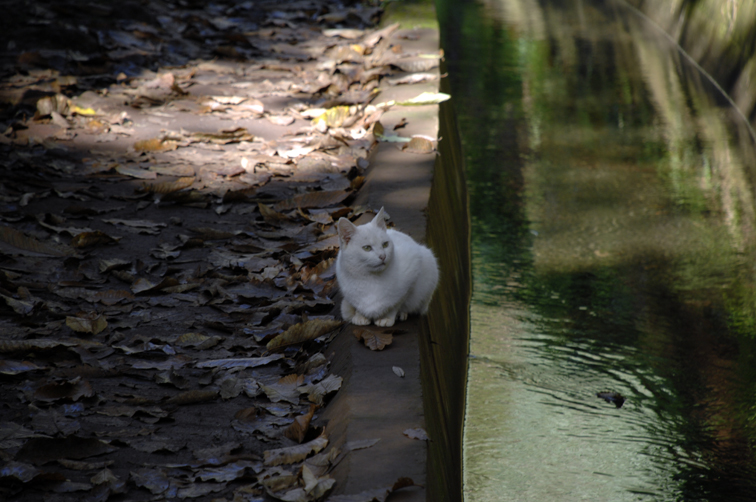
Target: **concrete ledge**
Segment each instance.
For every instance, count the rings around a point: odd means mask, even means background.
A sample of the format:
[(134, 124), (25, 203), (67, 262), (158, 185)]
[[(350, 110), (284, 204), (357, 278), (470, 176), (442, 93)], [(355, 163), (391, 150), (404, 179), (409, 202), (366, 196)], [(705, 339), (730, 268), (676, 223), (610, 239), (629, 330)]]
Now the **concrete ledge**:
[[(377, 209), (384, 206), (397, 228), (421, 242), (427, 242), (438, 258), (441, 269), (441, 281), (427, 317), (412, 318), (395, 326), (394, 343), (382, 351), (371, 351), (353, 336), (353, 326), (348, 326), (336, 337), (328, 351), (335, 373), (344, 377), (342, 388), (322, 413), (321, 420), (327, 421), (327, 434), (335, 448), (354, 440), (381, 439), (374, 447), (350, 452), (331, 474), (338, 480), (333, 495), (356, 494), (373, 488), (390, 487), (401, 477), (408, 477), (421, 486), (403, 489), (392, 495), (392, 500), (415, 501), (461, 501), (461, 437), (464, 412), (469, 322), (470, 272), (467, 197), (461, 153), (452, 104), (448, 102), (440, 106), (394, 107), (380, 119), (387, 132), (405, 118), (408, 125), (399, 131), (404, 137), (418, 134), (441, 138), (438, 145), (439, 154), (417, 154), (404, 152), (394, 143), (380, 143), (370, 161), (365, 183), (354, 204)], [(428, 21), (437, 28), (408, 29), (404, 27), (393, 34), (395, 44), (401, 44), (405, 51), (434, 52), (439, 49), (439, 32), (434, 17)], [(423, 92), (439, 92), (440, 85), (438, 81), (384, 88), (378, 101), (409, 99)], [(405, 429), (425, 427), (431, 442), (410, 439), (403, 434)], [(401, 379), (391, 369), (395, 366), (401, 367), (406, 375)]]

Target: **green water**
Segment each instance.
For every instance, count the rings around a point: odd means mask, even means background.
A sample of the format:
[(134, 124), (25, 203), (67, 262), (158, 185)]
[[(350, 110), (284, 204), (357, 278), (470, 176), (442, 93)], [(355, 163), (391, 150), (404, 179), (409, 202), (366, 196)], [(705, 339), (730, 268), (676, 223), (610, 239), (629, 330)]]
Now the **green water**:
[[(468, 502), (509, 501), (752, 500), (756, 498), (756, 308), (754, 180), (754, 143), (748, 126), (711, 83), (652, 26), (620, 2), (580, 0), (502, 0), (483, 3), (441, 1), (437, 8), (466, 159), (471, 211), (474, 284), (468, 396), (464, 443), (465, 495)], [(595, 396), (600, 392), (617, 392), (627, 399), (620, 408)]]

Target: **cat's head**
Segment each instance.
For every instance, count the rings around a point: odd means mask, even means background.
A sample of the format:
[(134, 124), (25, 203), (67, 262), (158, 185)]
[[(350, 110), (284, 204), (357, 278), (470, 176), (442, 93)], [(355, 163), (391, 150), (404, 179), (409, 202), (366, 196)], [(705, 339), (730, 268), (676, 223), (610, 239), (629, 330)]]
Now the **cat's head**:
[(393, 244), (387, 232), (384, 209), (382, 208), (371, 222), (357, 227), (347, 219), (342, 217), (338, 222), (337, 226), (340, 244), (340, 255), (342, 260), (351, 267), (359, 268), (372, 273), (377, 273), (384, 270), (393, 257)]

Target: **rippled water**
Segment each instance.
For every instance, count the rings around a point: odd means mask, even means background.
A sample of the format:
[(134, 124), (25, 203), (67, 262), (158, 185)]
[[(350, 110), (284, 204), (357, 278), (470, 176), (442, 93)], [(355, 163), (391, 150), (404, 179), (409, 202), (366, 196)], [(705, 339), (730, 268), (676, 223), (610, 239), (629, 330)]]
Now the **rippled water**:
[[(465, 442), (465, 489), (467, 501), (754, 500), (756, 494), (756, 285), (754, 270), (754, 145), (750, 129), (721, 93), (658, 31), (621, 2), (580, 0), (501, 0), (495, 3), (439, 2), (439, 10), (451, 82), (467, 160), (473, 228), (473, 319)], [(621, 408), (596, 396), (600, 392), (618, 393), (626, 399)]]

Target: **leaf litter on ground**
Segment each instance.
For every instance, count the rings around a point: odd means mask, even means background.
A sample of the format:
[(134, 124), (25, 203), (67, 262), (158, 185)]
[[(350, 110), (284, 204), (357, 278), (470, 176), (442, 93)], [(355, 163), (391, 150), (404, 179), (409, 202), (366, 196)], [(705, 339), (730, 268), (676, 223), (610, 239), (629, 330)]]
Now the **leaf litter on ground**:
[[(374, 444), (348, 444), (327, 450), (317, 412), (340, 389), (343, 377), (330, 373), (329, 361), (321, 352), (341, 322), (332, 318), (335, 279), (331, 269), (338, 243), (333, 225), (342, 216), (354, 219), (365, 209), (350, 206), (363, 183), (381, 115), (392, 106), (423, 105), (446, 99), (443, 95), (426, 95), (407, 103), (375, 104), (380, 84), (406, 85), (435, 78), (426, 69), (438, 64), (438, 55), (403, 54), (389, 39), (399, 26), (371, 29), (381, 9), (359, 4), (347, 8), (315, 0), (318, 16), (301, 18), (298, 3), (275, 3), (275, 10), (226, 0), (205, 5), (168, 0), (167, 4), (98, 4), (83, 12), (72, 0), (62, 0), (54, 9), (31, 4), (18, 7), (21, 18), (43, 18), (50, 37), (38, 36), (36, 23), (11, 26), (2, 83), (7, 106), (2, 110), (0, 216), (0, 373), (5, 380), (0, 435), (0, 456), (5, 462), (0, 486), (2, 496), (31, 497), (57, 490), (57, 497), (107, 500), (110, 496), (208, 499), (267, 493), (281, 500), (319, 500), (334, 487), (326, 471), (352, 450)], [(377, 332), (362, 338), (373, 351), (390, 345), (392, 333)], [(196, 456), (215, 447), (218, 438), (232, 439), (228, 450)], [(67, 26), (92, 26), (72, 37)], [(257, 480), (244, 488), (228, 483)]]

